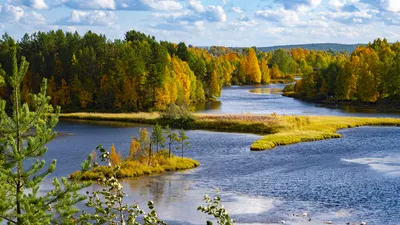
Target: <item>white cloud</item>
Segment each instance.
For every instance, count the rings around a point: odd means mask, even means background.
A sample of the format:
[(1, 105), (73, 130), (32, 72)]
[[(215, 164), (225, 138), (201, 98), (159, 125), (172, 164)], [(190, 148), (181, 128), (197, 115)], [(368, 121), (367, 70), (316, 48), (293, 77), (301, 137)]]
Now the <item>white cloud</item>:
[(259, 10), (255, 12), (256, 17), (266, 20), (274, 22), (282, 23), (286, 25), (294, 25), (300, 21), (300, 19), (298, 15), (295, 11), (289, 10), (287, 10), (282, 7), (276, 10)]
[(227, 16), (225, 12), (221, 6), (218, 6), (210, 5), (206, 7), (205, 15), (207, 20), (209, 21), (216, 22), (224, 22), (227, 20)]
[(28, 13), (22, 18), (22, 22), (26, 24), (33, 25), (43, 25), (47, 22), (46, 21), (45, 17), (41, 14), (33, 11), (34, 12)]
[(345, 11), (334, 11), (336, 12), (328, 11), (313, 14), (315, 17), (320, 18), (327, 20), (333, 20), (342, 23), (346, 24), (359, 23), (367, 23), (371, 22), (378, 12), (378, 11), (374, 10), (366, 9), (368, 10), (363, 10), (351, 12)]
[(346, 0), (329, 0), (329, 5), (335, 9), (339, 9), (343, 8), (346, 3)]
[(182, 5), (178, 1), (174, 0), (60, 0), (59, 5), (64, 5), (69, 7), (73, 9), (82, 10), (122, 10), (143, 11), (158, 10), (163, 11), (174, 10), (178, 10), (182, 9)]
[(201, 1), (195, 0), (189, 0), (189, 8), (197, 12), (203, 12), (205, 11), (205, 7), (202, 5)]
[(240, 7), (234, 6), (231, 8), (232, 11), (239, 14), (243, 13), (243, 11)]
[(87, 1), (79, 0), (62, 0), (61, 4), (69, 7), (74, 9), (89, 10), (94, 10), (103, 9), (112, 10), (116, 9), (116, 2), (113, 0), (91, 0)]
[(158, 18), (169, 20), (167, 21), (170, 23), (178, 22), (180, 21), (184, 21), (193, 23), (198, 21), (219, 22), (224, 22), (227, 20), (227, 16), (225, 12), (221, 6), (220, 6), (209, 5), (204, 7), (204, 11), (186, 10), (182, 11), (178, 11), (170, 13), (155, 13), (152, 15)]
[(46, 4), (44, 0), (23, 0), (23, 4), (29, 7), (40, 10), (43, 9), (48, 9), (48, 5)]
[(398, 0), (381, 0), (381, 7), (387, 11), (392, 12), (400, 12), (400, 1)]
[(21, 18), (25, 15), (24, 9), (18, 6), (14, 6), (7, 3), (6, 3), (2, 6), (0, 6), (0, 19), (3, 21), (14, 23), (12, 22), (19, 22)]
[(80, 26), (110, 26), (115, 25), (117, 19), (114, 13), (112, 12), (98, 11), (100, 10), (91, 11), (85, 12), (87, 11), (81, 11), (73, 10), (70, 15), (69, 17), (61, 19), (58, 23), (60, 25), (65, 25), (69, 26), (73, 25)]
[(321, 4), (322, 0), (275, 0), (275, 1), (283, 4), (284, 8), (290, 10), (294, 10), (303, 12), (311, 10), (316, 8)]
[(151, 8), (155, 10), (161, 10), (165, 11), (172, 10), (179, 10), (183, 8), (181, 4), (179, 2), (171, 0), (142, 0), (143, 3), (147, 5)]

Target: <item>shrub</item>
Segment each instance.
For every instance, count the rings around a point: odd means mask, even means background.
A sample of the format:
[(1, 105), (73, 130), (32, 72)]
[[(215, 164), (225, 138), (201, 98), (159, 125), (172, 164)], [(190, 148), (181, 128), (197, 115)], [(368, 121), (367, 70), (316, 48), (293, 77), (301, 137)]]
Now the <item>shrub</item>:
[(195, 121), (195, 117), (186, 107), (182, 107), (178, 106), (175, 104), (170, 104), (167, 108), (165, 112), (161, 115), (160, 121), (162, 125), (169, 125), (173, 127), (180, 128), (187, 128), (191, 126), (189, 125)]

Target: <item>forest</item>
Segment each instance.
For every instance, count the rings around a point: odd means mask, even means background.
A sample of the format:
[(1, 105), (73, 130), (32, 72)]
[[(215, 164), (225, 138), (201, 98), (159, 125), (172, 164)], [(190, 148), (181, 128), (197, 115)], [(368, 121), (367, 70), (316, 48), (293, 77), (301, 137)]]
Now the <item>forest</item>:
[[(335, 52), (311, 51), (299, 48), (290, 50), (279, 49), (273, 52), (261, 52), (255, 47), (238, 50), (214, 46), (207, 49), (187, 45), (182, 42), (177, 44), (165, 41), (158, 41), (153, 37), (134, 30), (126, 32), (124, 40), (109, 40), (106, 36), (88, 31), (82, 36), (76, 32), (74, 33), (58, 30), (47, 32), (38, 32), (31, 35), (25, 34), (23, 38), (16, 41), (6, 33), (2, 37), (0, 41), (0, 63), (6, 74), (10, 74), (12, 66), (9, 56), (12, 48), (16, 45), (18, 58), (25, 57), (30, 66), (22, 85), (22, 100), (32, 104), (31, 92), (35, 93), (39, 91), (42, 78), (46, 78), (48, 82), (48, 95), (52, 96), (51, 105), (60, 105), (64, 112), (81, 111), (122, 112), (155, 111), (163, 111), (171, 104), (186, 106), (199, 102), (212, 101), (220, 96), (222, 87), (231, 85), (250, 84), (267, 84), (275, 80), (293, 80), (293, 75), (311, 73), (314, 68), (327, 68), (331, 61)], [(0, 96), (8, 100), (11, 93), (10, 87), (5, 86), (6, 75), (0, 75)]]
[(338, 101), (368, 103), (378, 103), (391, 104), (397, 102), (400, 96), (400, 43), (398, 42), (391, 44), (385, 39), (377, 39), (365, 46), (359, 46), (350, 56), (342, 55), (336, 55), (329, 58), (328, 63), (314, 71), (308, 74), (304, 74), (303, 79), (298, 81), (292, 88), (288, 87), (286, 89), (294, 92), (293, 95), (298, 98), (313, 101)]

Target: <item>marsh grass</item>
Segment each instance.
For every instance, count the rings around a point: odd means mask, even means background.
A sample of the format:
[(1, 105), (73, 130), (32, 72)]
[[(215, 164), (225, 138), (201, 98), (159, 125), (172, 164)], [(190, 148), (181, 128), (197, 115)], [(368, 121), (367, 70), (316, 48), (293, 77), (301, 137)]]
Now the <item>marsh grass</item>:
[[(131, 160), (127, 159), (122, 162), (118, 165), (119, 169), (116, 174), (117, 178), (132, 178), (141, 176), (154, 174), (161, 173), (167, 171), (176, 171), (190, 169), (197, 167), (201, 164), (197, 161), (189, 158), (185, 158), (174, 156), (168, 157), (168, 151), (160, 151), (151, 158), (151, 162), (148, 164), (148, 157), (146, 156), (136, 160)], [(97, 166), (91, 170), (83, 173), (82, 180), (98, 180), (103, 178), (112, 176), (114, 173), (114, 166)], [(70, 175), (71, 180), (72, 179), (80, 174), (80, 170)]]
[(337, 138), (341, 138), (342, 136), (336, 132), (341, 129), (358, 127), (361, 126), (400, 126), (400, 119), (392, 118), (370, 118), (348, 117), (320, 116), (279, 116), (281, 123), (280, 130), (275, 134), (268, 135), (252, 144), (251, 150), (255, 151), (259, 151), (271, 149), (277, 146), (293, 144), (297, 143)]
[[(189, 124), (189, 129), (203, 129), (219, 131), (238, 132), (260, 134), (267, 135), (262, 138), (251, 145), (251, 150), (255, 151), (259, 151), (271, 149), (277, 146), (293, 144), (301, 142), (314, 141), (341, 137), (341, 135), (336, 133), (340, 129), (350, 128), (362, 126), (400, 126), (400, 118), (372, 118), (350, 117), (324, 116), (290, 116), (286, 115), (282, 116), (275, 113), (270, 115), (236, 114), (229, 115), (207, 114), (195, 114), (195, 120)], [(140, 123), (156, 124), (159, 120), (160, 115), (156, 113), (122, 114), (104, 114), (82, 113), (76, 113), (72, 114), (61, 114), (62, 118), (84, 119), (97, 120), (126, 121)]]
[(60, 115), (60, 118), (69, 119), (87, 120), (102, 121), (112, 121), (129, 122), (138, 123), (155, 124), (158, 122), (160, 115), (159, 113), (64, 113)]

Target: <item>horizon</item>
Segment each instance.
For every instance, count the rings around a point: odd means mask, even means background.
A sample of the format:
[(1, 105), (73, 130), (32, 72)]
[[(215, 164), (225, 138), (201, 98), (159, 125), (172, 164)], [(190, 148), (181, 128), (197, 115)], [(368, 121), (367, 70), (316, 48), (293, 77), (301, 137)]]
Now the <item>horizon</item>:
[(395, 42), (400, 39), (400, 22), (399, 18), (400, 8), (400, 1), (390, 0), (300, 0), (293, 1), (285, 0), (259, 0), (250, 2), (239, 0), (96, 0), (89, 1), (76, 0), (0, 0), (0, 32), (7, 32), (13, 37), (22, 37), (24, 33), (29, 33), (61, 29), (65, 31), (77, 31), (82, 35), (89, 30), (106, 35), (110, 40), (123, 39), (125, 32), (133, 29), (156, 37), (160, 40), (178, 43), (183, 42), (197, 46), (229, 46), (233, 47), (254, 46), (268, 47), (286, 45), (294, 45), (318, 43), (331, 43), (350, 44), (367, 43), (378, 38), (387, 38), (389, 42)]

